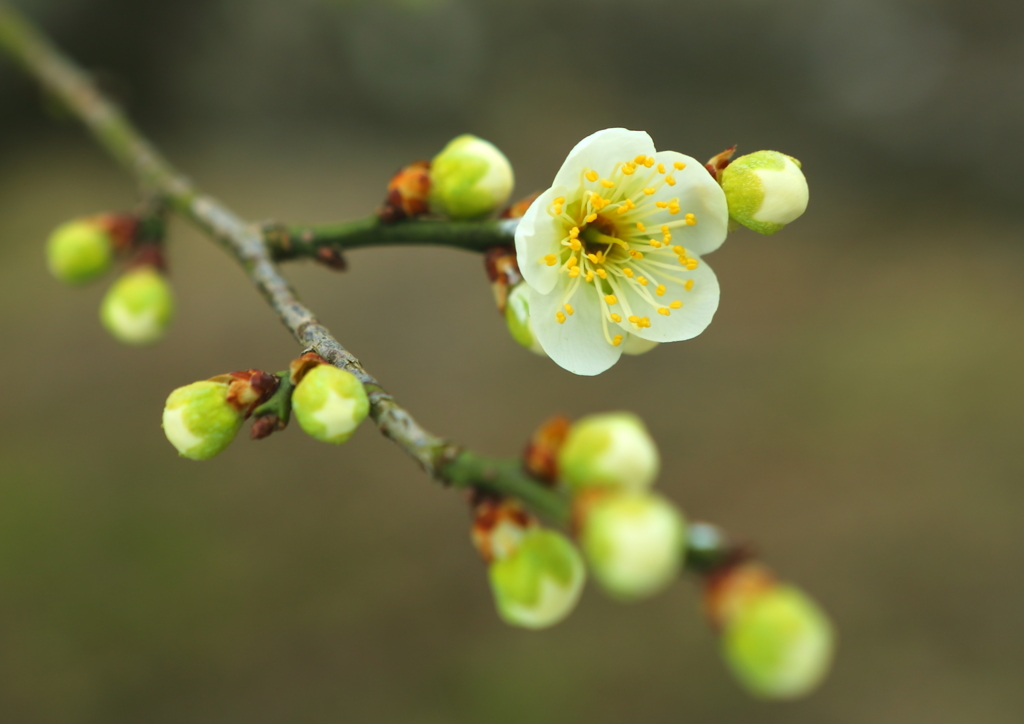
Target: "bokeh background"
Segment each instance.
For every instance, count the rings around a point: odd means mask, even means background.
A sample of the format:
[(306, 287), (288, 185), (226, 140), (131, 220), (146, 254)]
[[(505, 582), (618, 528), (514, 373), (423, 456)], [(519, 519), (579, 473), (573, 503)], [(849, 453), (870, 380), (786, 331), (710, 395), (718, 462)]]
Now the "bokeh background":
[(513, 454), (546, 416), (628, 408), (646, 418), (664, 453), (660, 486), (689, 512), (755, 540), (764, 558), (823, 602), (841, 631), (840, 654), (830, 681), (804, 702), (771, 705), (745, 696), (722, 666), (690, 580), (643, 604), (618, 606), (591, 588), (573, 618), (545, 633), (512, 630), (494, 616), (483, 567), (468, 542), (468, 514), (460, 495), (437, 487), (369, 425), (342, 449), (319, 445), (293, 429), (256, 445), (241, 437), (223, 456), (200, 465), (177, 458), (158, 427), (163, 398), (175, 386), (237, 368), (282, 369), (298, 349), (229, 258), (181, 222), (173, 224), (169, 247), (180, 312), (167, 341), (155, 349), (121, 349), (99, 327), (96, 310), (104, 286), (64, 289), (44, 272), (43, 241), (53, 225), (77, 215), (133, 205), (133, 183), (2, 57), (0, 66), (0, 712), (4, 723), (239, 722), (573, 723), (1018, 723), (1024, 718), (1024, 531), (1024, 369), (1021, 169), (1024, 163), (1024, 6), (1014, 0), (468, 0), (341, 2), (318, 0), (15, 0), (91, 70), (185, 171), (246, 217), (316, 222), (358, 217), (374, 209), (390, 174), (404, 162), (432, 155), (455, 134), (472, 132), (498, 143), (515, 165), (520, 195), (546, 186), (571, 146), (596, 129), (617, 125), (648, 130), (659, 146), (706, 158), (736, 142), (742, 152), (774, 147), (802, 159), (813, 189), (806, 217), (775, 238), (739, 231), (709, 261), (722, 281), (721, 311), (703, 336), (624, 361), (599, 379), (577, 378), (515, 346), (495, 312), (479, 256), (447, 249), (354, 251), (346, 275), (299, 263), (286, 271), (324, 321), (428, 428), (493, 454)]

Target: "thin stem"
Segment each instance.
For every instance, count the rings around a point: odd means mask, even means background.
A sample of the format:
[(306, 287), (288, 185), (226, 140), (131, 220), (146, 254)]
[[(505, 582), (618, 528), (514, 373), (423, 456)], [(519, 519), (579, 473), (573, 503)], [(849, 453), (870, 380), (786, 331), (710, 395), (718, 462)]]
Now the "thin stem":
[(264, 228), (265, 237), (274, 259), (279, 261), (305, 257), (314, 257), (321, 248), (344, 250), (370, 246), (416, 245), (442, 245), (481, 253), (492, 247), (514, 244), (514, 235), (519, 219), (507, 219), (476, 221), (409, 220), (387, 223), (374, 216), (350, 222), (313, 226), (268, 224)]

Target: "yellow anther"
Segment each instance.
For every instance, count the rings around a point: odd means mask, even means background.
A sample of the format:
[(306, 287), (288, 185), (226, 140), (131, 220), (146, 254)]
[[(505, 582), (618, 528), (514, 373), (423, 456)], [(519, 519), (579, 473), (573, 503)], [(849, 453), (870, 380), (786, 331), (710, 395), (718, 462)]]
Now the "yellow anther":
[(598, 214), (592, 213), (585, 217), (585, 223), (591, 223), (596, 220)]
[(622, 318), (619, 314), (615, 313), (611, 313), (609, 316), (610, 320), (616, 323), (620, 323), (622, 319)]
[(641, 318), (640, 322), (640, 326), (643, 328), (648, 328), (652, 325), (649, 318), (645, 316), (645, 317)]
[(679, 263), (682, 265), (686, 266), (689, 259), (685, 255), (681, 255), (677, 257)]
[(640, 232), (644, 232), (646, 231), (646, 227), (645, 226), (642, 222), (639, 221), (635, 223), (637, 228)]
[(627, 162), (622, 165), (621, 171), (625, 175), (632, 175), (636, 169), (636, 165), (633, 163)]
[(651, 241), (650, 239), (650, 245), (654, 248), (660, 248), (662, 247), (662, 243), (656, 240), (652, 239)]
[(647, 286), (649, 284), (649, 280), (642, 276), (641, 276), (637, 278), (637, 282), (643, 286)]
[(602, 179), (601, 181), (601, 185), (605, 188), (613, 188), (615, 184), (611, 181), (607, 179)]
[(572, 268), (576, 267), (579, 262), (578, 257), (572, 256), (567, 263), (567, 267), (571, 269)]
[(570, 248), (574, 251), (579, 251), (582, 247), (581, 242), (576, 238), (572, 238), (569, 244)]
[(628, 321), (634, 324), (638, 324), (642, 321), (641, 320), (638, 316), (635, 315), (628, 317)]
[(647, 159), (646, 155), (641, 154), (641, 155), (636, 156), (634, 160), (634, 163), (639, 164), (645, 164)]
[(604, 296), (604, 300), (607, 304), (612, 305), (616, 304), (618, 300), (616, 296), (612, 294)]
[(663, 315), (664, 316), (669, 316), (671, 312), (669, 308), (665, 307), (662, 307), (657, 310), (659, 314)]
[(649, 196), (654, 194), (656, 189), (648, 187), (643, 189), (644, 194)]
[(654, 158), (652, 157), (647, 157), (644, 162), (643, 165), (647, 168), (651, 168), (654, 164)]
[(660, 163), (657, 166), (657, 170), (659, 174), (664, 174), (666, 171), (664, 164)]
[(674, 177), (668, 174), (665, 178), (666, 183), (670, 186), (674, 186), (676, 185), (676, 181)]
[(553, 254), (549, 254), (545, 256), (540, 260), (548, 266), (554, 266), (557, 262), (557, 257)]
[(697, 218), (692, 214), (687, 214), (685, 217), (685, 224), (692, 226), (697, 224)]
[(694, 280), (690, 279), (685, 282), (684, 286), (687, 291), (693, 290), (692, 289), (694, 285)]
[(599, 175), (596, 171), (591, 170), (586, 172), (585, 176), (588, 181), (593, 182), (597, 180)]
[[(679, 214), (680, 210), (681, 210), (677, 200), (673, 200), (669, 205), (668, 209), (671, 215)], [(686, 223), (691, 225), (688, 219)], [(696, 223), (695, 219), (693, 223)]]
[(685, 169), (686, 165), (686, 164), (682, 162), (676, 161), (673, 165), (675, 169), (680, 170), (681, 170)]
[(678, 246), (674, 246), (672, 250), (678, 255), (685, 256), (686, 251), (684, 247), (680, 246), (676, 245)]
[(633, 258), (638, 260), (643, 258), (644, 256), (641, 252), (634, 250), (630, 250), (629, 255)]
[(624, 275), (628, 278), (632, 278), (634, 276), (634, 272), (632, 269), (628, 268), (623, 268), (622, 271)]
[(593, 253), (590, 253), (586, 255), (589, 260), (593, 263), (598, 263), (598, 258), (597, 254)]
[(564, 198), (566, 197), (558, 197), (553, 200), (554, 205), (555, 204), (560, 204), (558, 205), (564, 204), (566, 199)]
[(628, 206), (624, 205), (620, 205), (616, 212), (618, 216), (619, 215), (622, 215), (626, 213), (630, 210)]
[(565, 305), (564, 303), (564, 308), (566, 312), (570, 316), (574, 314), (574, 309), (571, 304), (566, 303)]
[(666, 293), (666, 289), (665, 285), (661, 284), (657, 286), (655, 291), (658, 296), (662, 296)]
[(662, 208), (663, 209), (668, 207), (669, 206), (668, 202), (660, 201), (655, 202), (655, 204), (658, 208)]
[(556, 216), (561, 215), (563, 208), (561, 204), (555, 204), (553, 208), (553, 214)]
[(664, 234), (668, 234), (670, 233), (670, 229), (667, 225), (663, 225), (660, 227), (660, 231)]
[(559, 324), (563, 324), (566, 320), (566, 315), (561, 311), (557, 311), (555, 316)]
[(612, 345), (617, 347), (618, 346), (622, 343), (623, 339), (623, 335), (615, 335), (612, 340)]
[(580, 232), (579, 228), (575, 226), (570, 230), (569, 234), (570, 238), (577, 238)]
[(694, 258), (688, 258), (685, 265), (688, 270), (694, 270), (698, 268), (699, 264), (698, 260)]
[(579, 276), (581, 272), (579, 267), (573, 267), (569, 269), (568, 274), (570, 278), (575, 278)]
[(667, 246), (670, 244), (672, 237), (671, 233), (666, 233), (663, 238), (662, 240), (663, 244)]
[(674, 300), (668, 305), (673, 309), (679, 309), (683, 306), (682, 302), (678, 300)]
[(607, 272), (606, 270), (602, 268), (603, 269), (597, 269), (596, 272), (597, 276), (601, 278), (602, 279), (607, 279)]
[(593, 281), (594, 276), (594, 272), (592, 270), (588, 270), (586, 274), (585, 281), (589, 283)]

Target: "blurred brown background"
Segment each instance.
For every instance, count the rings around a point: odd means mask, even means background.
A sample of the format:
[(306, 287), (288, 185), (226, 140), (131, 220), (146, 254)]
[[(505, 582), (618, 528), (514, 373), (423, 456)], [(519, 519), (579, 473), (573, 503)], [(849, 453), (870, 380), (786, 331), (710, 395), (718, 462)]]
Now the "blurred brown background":
[(1024, 505), (1021, 173), (1024, 162), (1024, 8), (1015, 0), (778, 0), (536, 0), (357, 2), (246, 0), (22, 0), (18, 3), (98, 76), (177, 163), (206, 189), (248, 217), (322, 222), (365, 215), (378, 203), (388, 175), (405, 161), (431, 156), (453, 135), (470, 131), (498, 143), (515, 165), (520, 195), (546, 186), (573, 143), (597, 129), (617, 125), (648, 130), (659, 146), (705, 158), (736, 142), (743, 152), (775, 147), (803, 160), (813, 198), (806, 217), (775, 238), (739, 231), (710, 259), (724, 290), (716, 322), (700, 338), (625, 360), (599, 379), (577, 378), (515, 346), (495, 312), (479, 257), (447, 249), (355, 251), (344, 276), (299, 263), (286, 271), (327, 324), (428, 428), (494, 454), (513, 454), (546, 415), (629, 408), (646, 418), (665, 455), (661, 487), (690, 513), (756, 539), (766, 560), (821, 599), (839, 624), (842, 649), (832, 677), (816, 695), (796, 704), (767, 704), (750, 699), (728, 678), (689, 581), (646, 603), (620, 607), (591, 589), (573, 618), (545, 633), (512, 630), (496, 619), (460, 495), (437, 488), (368, 424), (342, 449), (317, 444), (294, 429), (256, 445), (242, 438), (220, 458), (200, 465), (177, 458), (158, 427), (162, 402), (172, 387), (236, 368), (282, 369), (298, 349), (230, 260), (179, 221), (169, 243), (180, 313), (167, 342), (152, 350), (121, 349), (99, 328), (96, 310), (105, 283), (79, 291), (62, 287), (45, 274), (42, 244), (51, 227), (72, 216), (133, 205), (136, 189), (73, 123), (61, 122), (5, 58), (0, 61), (0, 717), (11, 724), (155, 722), (661, 723), (1010, 724), (1023, 720)]

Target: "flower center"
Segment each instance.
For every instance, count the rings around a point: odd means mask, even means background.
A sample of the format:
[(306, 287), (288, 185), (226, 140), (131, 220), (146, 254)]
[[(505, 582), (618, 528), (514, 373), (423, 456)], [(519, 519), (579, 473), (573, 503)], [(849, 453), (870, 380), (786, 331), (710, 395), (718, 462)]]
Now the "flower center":
[[(540, 263), (559, 267), (559, 274), (566, 274), (560, 310), (556, 312), (557, 322), (564, 323), (576, 312), (571, 301), (577, 293), (597, 295), (601, 309), (602, 327), (606, 341), (615, 347), (623, 342), (623, 334), (610, 334), (609, 322), (637, 331), (653, 325), (648, 311), (667, 317), (684, 306), (681, 299), (664, 300), (670, 283), (675, 291), (691, 291), (695, 281), (678, 274), (697, 269), (700, 260), (687, 254), (685, 247), (672, 243), (672, 230), (697, 225), (694, 213), (682, 213), (679, 199), (655, 200), (659, 190), (677, 183), (671, 171), (650, 156), (638, 156), (632, 161), (618, 162), (609, 178), (603, 178), (594, 170), (586, 168), (581, 175), (580, 184), (569, 199), (557, 197), (548, 208), (548, 213), (562, 221), (566, 235), (559, 243), (559, 253), (542, 256)], [(671, 216), (683, 215), (677, 220), (655, 225), (652, 218), (664, 211)], [(682, 170), (686, 164), (675, 162), (674, 171)]]

